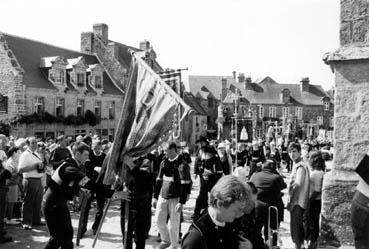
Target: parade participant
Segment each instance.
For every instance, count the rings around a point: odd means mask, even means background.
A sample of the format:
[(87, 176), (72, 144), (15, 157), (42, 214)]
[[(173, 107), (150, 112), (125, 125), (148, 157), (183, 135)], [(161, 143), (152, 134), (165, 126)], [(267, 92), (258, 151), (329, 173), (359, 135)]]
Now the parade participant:
[(222, 167), (224, 175), (227, 175), (231, 173), (232, 171), (232, 163), (231, 159), (227, 153), (226, 151), (226, 147), (224, 143), (219, 143), (218, 146), (218, 156), (220, 160)]
[(4, 168), (0, 160), (0, 243), (10, 242), (12, 241), (12, 237), (6, 235), (4, 217), (5, 219), (6, 197), (8, 188), (6, 186), (6, 180), (11, 178), (11, 172)]
[(197, 196), (193, 217), (196, 219), (199, 215), (202, 209), (207, 208), (208, 198), (208, 193), (222, 175), (223, 171), (221, 163), (218, 157), (215, 149), (209, 145), (208, 146), (204, 146), (200, 149), (203, 151), (199, 165), (200, 188), (198, 198)]
[[(277, 171), (276, 164), (274, 160), (268, 159), (263, 165), (261, 172), (256, 173), (251, 177), (250, 181), (254, 184), (257, 189), (257, 199), (265, 203), (269, 206), (273, 206), (277, 207), (278, 211), (278, 224), (275, 224), (276, 218), (275, 214), (272, 213), (271, 221), (273, 222), (271, 225), (273, 229), (277, 229), (278, 226), (279, 228), (279, 224), (282, 220), (283, 222), (284, 206), (282, 198), (282, 190), (287, 187), (286, 183), (284, 181), (282, 175), (281, 177)], [(267, 224), (264, 228), (264, 235), (266, 239), (268, 235), (268, 227)]]
[(192, 161), (192, 160), (188, 150), (187, 143), (185, 141), (181, 141), (183, 142), (180, 142), (179, 154), (182, 155), (182, 156), (186, 161), (189, 165)]
[[(92, 200), (95, 196), (97, 205), (96, 207), (97, 209), (94, 222), (92, 226), (92, 231), (95, 236), (97, 230), (104, 211), (104, 206), (106, 199), (106, 189), (110, 188), (102, 183), (103, 177), (101, 177), (97, 183), (95, 183), (94, 190), (91, 194), (86, 203), (85, 210), (81, 211), (81, 216), (83, 213), (83, 217), (81, 227), (81, 237), (83, 237), (87, 229), (88, 218)], [(86, 176), (90, 178), (92, 182), (97, 182), (96, 181), (99, 175), (104, 160), (106, 156), (106, 154), (102, 152), (102, 143), (98, 140), (94, 140), (92, 143), (92, 149), (89, 153), (89, 160), (86, 161), (84, 167)]]
[[(231, 227), (226, 225), (226, 223), (231, 223), (236, 219), (242, 216), (245, 210), (244, 207), (249, 205), (250, 199), (250, 194), (245, 185), (245, 184), (236, 177), (231, 175), (227, 175), (222, 177), (214, 186), (210, 191), (208, 208), (203, 211), (198, 219), (194, 220), (182, 241), (182, 249), (235, 249), (241, 248), (235, 230)], [(243, 243), (246, 243), (250, 246), (250, 242), (244, 240)], [(253, 247), (243, 247), (246, 248), (251, 248)]]
[(60, 135), (57, 139), (58, 147), (53, 150), (50, 157), (50, 162), (54, 170), (55, 170), (60, 166), (62, 162), (68, 158), (71, 158), (72, 156), (71, 152), (70, 151), (67, 147), (67, 137), (64, 135)]
[(360, 177), (359, 182), (356, 188), (356, 191), (353, 198), (351, 206), (351, 219), (352, 229), (354, 236), (355, 249), (364, 249), (369, 248), (369, 228), (368, 224), (369, 216), (369, 156), (369, 152), (367, 152), (357, 167), (356, 171)]
[(268, 249), (267, 245), (264, 242), (262, 235), (262, 228), (268, 227), (267, 223), (268, 221), (268, 205), (261, 201), (257, 200), (257, 190), (255, 186), (251, 181), (246, 182), (246, 187), (250, 195), (249, 201), (244, 207), (244, 214), (240, 218), (236, 219), (233, 223), (228, 225), (234, 228), (236, 233), (240, 236), (237, 238), (243, 240), (247, 239), (251, 244), (253, 249)]
[(6, 169), (12, 174), (11, 178), (7, 180), (6, 184), (8, 188), (7, 198), (6, 213), (6, 217), (7, 219), (6, 224), (12, 225), (19, 224), (19, 222), (14, 220), (13, 217), (13, 212), (15, 203), (17, 203), (19, 198), (18, 195), (19, 189), (18, 185), (19, 181), (18, 170), (18, 165), (19, 159), (21, 152), (19, 148), (15, 147), (11, 147), (8, 151), (7, 155), (8, 159), (6, 163), (5, 169)]
[(308, 212), (308, 217), (310, 220), (308, 230), (307, 238), (309, 242), (309, 246), (308, 249), (317, 249), (317, 240), (319, 236), (319, 230), (321, 208), (322, 204), (321, 197), (323, 180), (325, 168), (325, 162), (322, 153), (319, 151), (315, 151), (311, 153), (309, 160), (310, 172), (310, 196)]
[(292, 163), (291, 159), (288, 154), (288, 141), (287, 139), (284, 143), (283, 141), (280, 147), (281, 149), (281, 158), (286, 165), (287, 171), (290, 172), (291, 172), (292, 168)]
[(73, 249), (73, 229), (67, 203), (68, 200), (72, 200), (74, 195), (78, 194), (80, 188), (90, 188), (91, 181), (85, 175), (81, 170), (81, 167), (89, 157), (89, 152), (90, 148), (84, 143), (79, 143), (75, 145), (75, 150), (74, 157), (66, 160), (58, 168), (54, 173), (51, 179), (47, 190), (44, 195), (43, 202), (43, 210), (50, 235), (50, 239), (44, 249), (55, 249), (59, 248), (68, 249)]
[(23, 222), (23, 228), (26, 230), (31, 230), (33, 225), (46, 225), (41, 222), (41, 204), (42, 200), (43, 188), (41, 179), (44, 173), (44, 165), (40, 156), (36, 152), (38, 146), (37, 141), (35, 137), (30, 137), (27, 140), (28, 149), (20, 155), (19, 162), (19, 167), (18, 171), (23, 174), (23, 187), (24, 195), (22, 212)]
[(261, 170), (261, 166), (262, 165), (258, 164), (264, 160), (262, 151), (259, 147), (259, 145), (257, 141), (253, 141), (252, 144), (252, 149), (251, 153), (252, 157), (251, 156), (250, 170), (249, 177), (251, 177), (253, 173), (258, 172)]
[[(134, 161), (135, 165), (133, 169), (129, 170), (127, 174), (126, 184), (131, 194), (131, 201), (129, 207), (129, 211), (131, 215), (129, 217), (129, 223), (132, 224), (134, 231), (134, 238), (136, 249), (144, 249), (146, 241), (151, 225), (151, 205), (153, 190), (153, 166), (151, 161), (146, 157), (142, 157)], [(122, 233), (124, 236), (125, 209), (121, 208), (121, 223)], [(127, 241), (131, 241), (131, 238), (127, 237)], [(120, 207), (124, 207), (124, 201), (122, 201), (122, 206)], [(131, 236), (131, 233), (127, 235), (127, 236)]]
[[(177, 148), (176, 143), (172, 142), (165, 145), (164, 149), (166, 154), (166, 156), (161, 163), (159, 173), (157, 180), (157, 186), (154, 194), (153, 207), (156, 208), (155, 219), (160, 235), (162, 241), (159, 247), (161, 249), (171, 246), (171, 248), (178, 248), (180, 216), (183, 206), (186, 203), (191, 181), (189, 170), (185, 169), (189, 166), (184, 159), (177, 154)], [(169, 232), (167, 225), (167, 220), (168, 216), (171, 229)]]
[(288, 207), (290, 211), (291, 215), (290, 230), (292, 239), (295, 245), (295, 249), (301, 249), (304, 242), (305, 236), (303, 220), (304, 213), (308, 207), (309, 191), (309, 171), (307, 166), (304, 162), (301, 156), (301, 148), (299, 144), (295, 143), (291, 143), (288, 148), (289, 154), (293, 162), (293, 169), (290, 182), (288, 191), (289, 195), (289, 200)]

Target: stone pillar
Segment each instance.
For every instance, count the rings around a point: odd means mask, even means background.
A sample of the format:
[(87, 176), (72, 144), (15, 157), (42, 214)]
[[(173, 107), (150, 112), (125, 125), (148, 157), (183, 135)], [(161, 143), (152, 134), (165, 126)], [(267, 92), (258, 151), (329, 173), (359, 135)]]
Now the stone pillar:
[(323, 202), (321, 235), (323, 243), (337, 247), (354, 244), (350, 218), (350, 210), (352, 198), (358, 181), (358, 177), (354, 170), (360, 160), (369, 149), (369, 38), (369, 5), (367, 0), (341, 0), (341, 16), (340, 39), (341, 47), (333, 53), (327, 53), (324, 57), (324, 61), (331, 66), (335, 76), (335, 100), (334, 123), (334, 142), (335, 152), (333, 169), (325, 177), (323, 185)]

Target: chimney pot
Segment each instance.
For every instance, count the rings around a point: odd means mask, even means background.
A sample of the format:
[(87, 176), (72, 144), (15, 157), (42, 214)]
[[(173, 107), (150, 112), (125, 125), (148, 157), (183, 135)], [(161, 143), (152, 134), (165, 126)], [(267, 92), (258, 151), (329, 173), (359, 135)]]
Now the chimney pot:
[(102, 40), (102, 41), (106, 46), (108, 43), (108, 25), (103, 23), (93, 24), (93, 33)]
[(232, 72), (233, 76), (233, 79), (236, 80), (236, 71), (234, 71)]

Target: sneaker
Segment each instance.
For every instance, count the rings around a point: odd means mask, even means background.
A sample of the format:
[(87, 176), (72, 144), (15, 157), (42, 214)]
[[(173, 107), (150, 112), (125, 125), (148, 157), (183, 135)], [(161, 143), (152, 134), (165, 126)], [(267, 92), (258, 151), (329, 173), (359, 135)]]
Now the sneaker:
[(7, 219), (6, 224), (9, 225), (16, 225), (20, 224), (20, 222), (13, 219), (9, 219), (11, 220)]
[(170, 243), (165, 242), (161, 242), (158, 248), (159, 249), (165, 249), (169, 247), (170, 245)]

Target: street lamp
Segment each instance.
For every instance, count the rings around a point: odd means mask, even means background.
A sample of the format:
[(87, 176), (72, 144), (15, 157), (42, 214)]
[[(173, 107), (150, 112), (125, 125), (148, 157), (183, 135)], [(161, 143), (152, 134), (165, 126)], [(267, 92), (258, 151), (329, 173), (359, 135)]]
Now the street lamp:
[(238, 165), (238, 161), (237, 163), (238, 158), (237, 153), (238, 155), (238, 140), (237, 136), (238, 130), (238, 124), (237, 126), (238, 120), (238, 108), (237, 103), (239, 99), (240, 96), (238, 92), (236, 91), (233, 95), (233, 97), (235, 105), (234, 115), (235, 125), (235, 140), (236, 144), (235, 153), (235, 164), (236, 168)]

